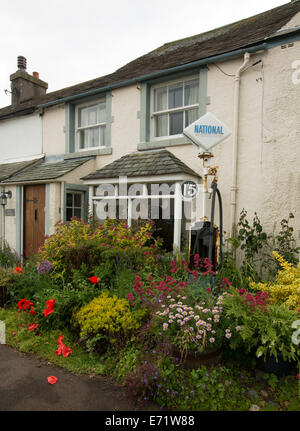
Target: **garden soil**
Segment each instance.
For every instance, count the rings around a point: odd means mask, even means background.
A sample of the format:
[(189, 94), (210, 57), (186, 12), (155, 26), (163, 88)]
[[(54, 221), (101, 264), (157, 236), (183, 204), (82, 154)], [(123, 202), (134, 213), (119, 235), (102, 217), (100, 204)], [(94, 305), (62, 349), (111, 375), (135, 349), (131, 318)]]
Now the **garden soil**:
[[(50, 364), (46, 361), (40, 360), (33, 356), (19, 352), (6, 345), (0, 345), (0, 411), (156, 411), (160, 408), (153, 404), (148, 404), (139, 409), (135, 408), (137, 403), (126, 396), (122, 387), (102, 376), (75, 375), (62, 368)], [(58, 378), (57, 383), (50, 385), (47, 379), (50, 375)]]

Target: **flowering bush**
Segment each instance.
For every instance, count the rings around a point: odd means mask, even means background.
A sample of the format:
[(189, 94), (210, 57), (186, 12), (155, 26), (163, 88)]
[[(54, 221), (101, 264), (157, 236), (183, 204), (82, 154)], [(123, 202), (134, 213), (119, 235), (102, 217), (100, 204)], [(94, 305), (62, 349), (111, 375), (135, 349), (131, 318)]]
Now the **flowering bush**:
[(274, 282), (270, 283), (250, 283), (251, 287), (256, 290), (263, 290), (267, 292), (269, 296), (271, 304), (278, 304), (282, 303), (289, 308), (300, 312), (300, 262), (296, 268), (290, 263), (284, 260), (277, 252), (273, 252), (273, 254), (278, 261), (282, 269), (277, 273), (276, 277)]
[(115, 296), (110, 297), (108, 292), (104, 291), (100, 296), (94, 299), (88, 304), (82, 307), (79, 311), (75, 312), (72, 320), (74, 325), (79, 327), (81, 337), (85, 337), (102, 336), (106, 341), (114, 343), (118, 338), (119, 342), (141, 326), (141, 320), (145, 314), (141, 311), (131, 312), (128, 301), (125, 299), (120, 299)]
[(103, 225), (90, 224), (74, 218), (70, 222), (64, 223), (58, 223), (56, 227), (56, 233), (46, 238), (44, 244), (39, 251), (39, 260), (46, 260), (52, 262), (55, 277), (63, 276), (67, 277), (72, 274), (74, 269), (79, 269), (83, 263), (91, 269), (104, 261), (117, 260), (121, 259), (135, 267), (142, 265), (154, 263), (157, 250), (157, 242), (152, 237), (152, 225), (148, 223), (134, 231), (125, 224), (119, 221), (106, 219)]
[(157, 318), (163, 332), (168, 335), (171, 343), (180, 349), (182, 354), (188, 350), (194, 350), (200, 352), (207, 351), (223, 345), (225, 340), (231, 338), (231, 329), (228, 328), (224, 329), (222, 300), (227, 293), (227, 291), (215, 298), (210, 293), (208, 291), (206, 300), (196, 304), (190, 305), (186, 296), (177, 295), (176, 297), (168, 295), (165, 302), (161, 306), (160, 310), (156, 312)]

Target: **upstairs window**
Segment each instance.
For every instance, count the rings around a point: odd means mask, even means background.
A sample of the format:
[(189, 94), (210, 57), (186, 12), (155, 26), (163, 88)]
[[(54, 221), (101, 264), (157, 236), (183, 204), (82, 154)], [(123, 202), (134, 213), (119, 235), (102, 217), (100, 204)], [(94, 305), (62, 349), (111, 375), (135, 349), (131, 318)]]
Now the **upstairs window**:
[(182, 134), (184, 128), (186, 127), (196, 120), (199, 116), (199, 78), (192, 79), (188, 79), (153, 87), (152, 92), (152, 134), (154, 138), (159, 138)]
[(82, 151), (88, 149), (105, 147), (106, 123), (106, 103), (105, 98), (104, 100), (82, 105), (78, 105), (76, 108), (76, 139), (77, 151)]

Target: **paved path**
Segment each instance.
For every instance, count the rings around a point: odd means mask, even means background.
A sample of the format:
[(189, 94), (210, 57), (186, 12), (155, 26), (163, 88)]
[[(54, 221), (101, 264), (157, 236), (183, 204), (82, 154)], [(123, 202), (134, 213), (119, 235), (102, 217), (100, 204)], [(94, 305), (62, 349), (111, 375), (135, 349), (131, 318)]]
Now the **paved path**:
[[(87, 375), (75, 375), (57, 366), (49, 365), (45, 361), (41, 362), (33, 356), (16, 351), (6, 345), (0, 345), (0, 411), (115, 411), (134, 411), (136, 407), (134, 402), (123, 396), (124, 392), (121, 387), (106, 378), (99, 376), (91, 378)], [(56, 384), (50, 385), (47, 380), (47, 376), (55, 375), (58, 379)], [(156, 406), (149, 404), (141, 410), (146, 411), (156, 411), (160, 409)]]

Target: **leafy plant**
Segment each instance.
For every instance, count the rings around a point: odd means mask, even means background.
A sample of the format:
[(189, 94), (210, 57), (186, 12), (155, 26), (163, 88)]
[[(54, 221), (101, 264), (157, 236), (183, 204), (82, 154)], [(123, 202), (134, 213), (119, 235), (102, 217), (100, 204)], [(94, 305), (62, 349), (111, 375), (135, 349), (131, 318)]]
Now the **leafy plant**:
[(264, 301), (256, 305), (252, 299), (253, 295), (242, 292), (232, 291), (232, 295), (227, 295), (223, 302), (224, 312), (236, 329), (230, 342), (232, 348), (234, 349), (242, 345), (247, 352), (251, 352), (254, 348), (256, 351), (256, 356), (266, 358), (267, 354), (276, 358), (281, 354), (284, 360), (293, 361), (297, 361), (299, 353), (296, 347), (292, 342), (292, 323), (298, 318), (298, 314), (283, 305), (276, 305), (268, 304)]

